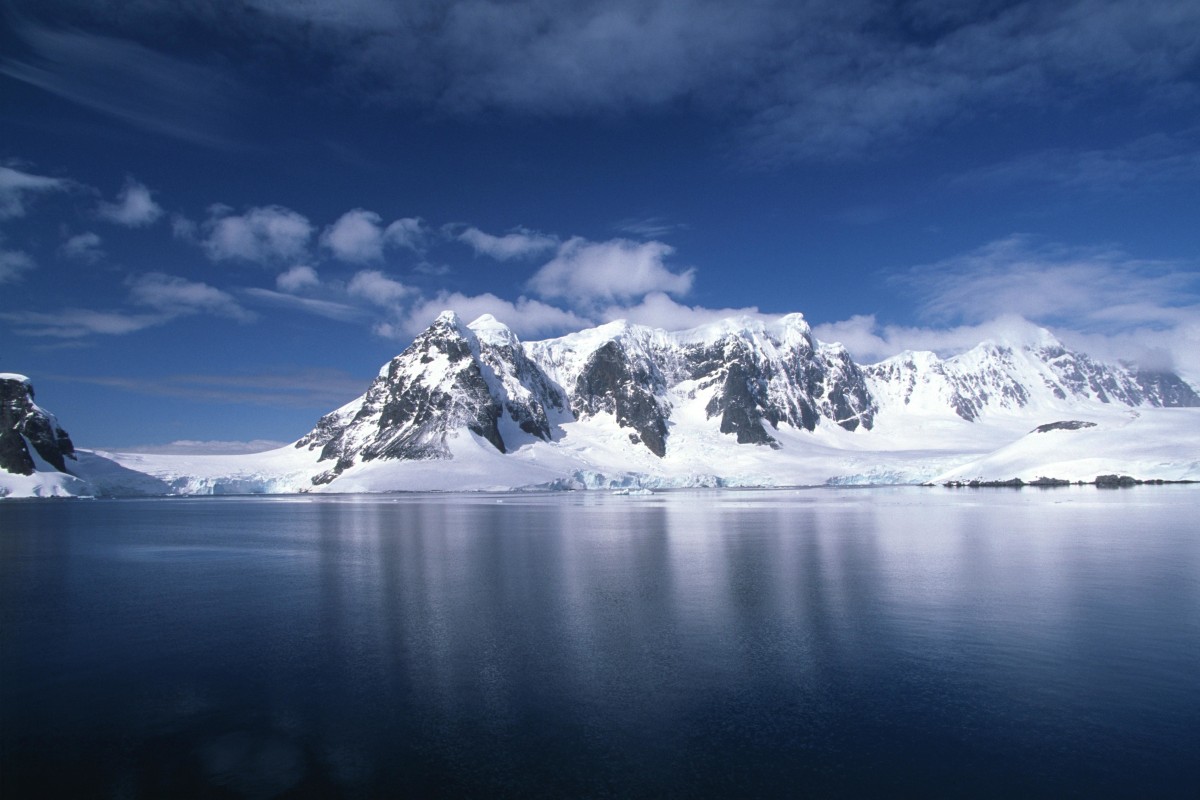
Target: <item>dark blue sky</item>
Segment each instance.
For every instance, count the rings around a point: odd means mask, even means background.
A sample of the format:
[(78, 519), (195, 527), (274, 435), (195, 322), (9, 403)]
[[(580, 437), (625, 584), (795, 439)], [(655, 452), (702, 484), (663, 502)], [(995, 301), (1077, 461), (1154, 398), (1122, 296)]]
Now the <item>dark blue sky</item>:
[(804, 312), (821, 338), (842, 341), (866, 362), (909, 348), (951, 351), (1037, 323), (1103, 358), (1132, 358), (1200, 377), (1200, 4), (1174, 2), (701, 2), (389, 2), (385, 0), (245, 0), (234, 2), (31, 0), (0, 5), (0, 370), (30, 374), (42, 400), (83, 446), (123, 447), (193, 441), (197, 451), (300, 436), (322, 413), (360, 393), (379, 367), (445, 307), (472, 318), (488, 310), (530, 339), (621, 317), (674, 329), (730, 313)]

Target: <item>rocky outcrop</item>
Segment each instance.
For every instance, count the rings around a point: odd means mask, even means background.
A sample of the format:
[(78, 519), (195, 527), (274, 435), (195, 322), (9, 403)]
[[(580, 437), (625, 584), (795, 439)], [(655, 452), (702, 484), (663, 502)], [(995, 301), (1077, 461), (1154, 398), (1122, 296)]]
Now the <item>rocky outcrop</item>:
[(34, 403), (34, 389), (27, 377), (4, 372), (0, 377), (0, 468), (15, 474), (30, 475), (36, 471), (35, 455), (58, 471), (69, 473), (67, 462), (76, 460), (73, 444), (54, 416)]
[(312, 479), (315, 484), (328, 483), (358, 462), (379, 459), (422, 460), (448, 458), (447, 433), (463, 428), (483, 438), (502, 453), (506, 449), (497, 424), (504, 409), (484, 378), (477, 339), (452, 312), (446, 312), (383, 369), (362, 398), (320, 419), (315, 429), (296, 443), (295, 447), (320, 448), (319, 462), (330, 462), (330, 468)]

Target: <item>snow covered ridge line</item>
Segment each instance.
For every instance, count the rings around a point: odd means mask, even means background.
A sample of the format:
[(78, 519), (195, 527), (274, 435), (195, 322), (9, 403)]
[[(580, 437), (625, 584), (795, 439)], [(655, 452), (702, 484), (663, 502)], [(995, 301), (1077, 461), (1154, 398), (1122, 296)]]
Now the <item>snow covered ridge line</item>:
[[(818, 342), (801, 314), (787, 315), (773, 322), (739, 317), (677, 333), (618, 321), (551, 340), (525, 342), (488, 314), (468, 324), (447, 311), (384, 367), (362, 396), (321, 418), (313, 429), (287, 448), (247, 455), (219, 457), (76, 452), (56, 422), (28, 423), (38, 415), (28, 380), (7, 380), (4, 430), (50, 430), (63, 464), (55, 462), (45, 436), (28, 438), (46, 466), (23, 474), (0, 462), (0, 494), (36, 494), (39, 475), (55, 474), (44, 490), (73, 494), (184, 494), (438, 490), (514, 490), (524, 488), (657, 488), (691, 486), (753, 486), (858, 485), (963, 480), (1032, 480), (1041, 474), (1081, 480), (1112, 472), (1165, 480), (1200, 479), (1200, 395), (1178, 375), (1098, 362), (1067, 349), (1046, 330), (1029, 342), (987, 342), (947, 360), (930, 353), (905, 353), (877, 364), (860, 366), (841, 345)], [(9, 448), (31, 454), (31, 447), (9, 436)]]

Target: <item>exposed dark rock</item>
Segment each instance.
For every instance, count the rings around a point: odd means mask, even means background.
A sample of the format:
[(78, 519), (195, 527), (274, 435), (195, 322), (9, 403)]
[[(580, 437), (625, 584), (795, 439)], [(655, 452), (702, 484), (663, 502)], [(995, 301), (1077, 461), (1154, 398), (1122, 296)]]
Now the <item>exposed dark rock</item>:
[(1142, 482), (1128, 475), (1105, 474), (1096, 476), (1094, 483), (1098, 488), (1117, 488), (1137, 485)]
[(1071, 484), (1069, 480), (1055, 478), (1043, 477), (1039, 477), (1026, 484), (1033, 487), (1056, 487), (1067, 486)]
[(1149, 404), (1162, 407), (1200, 407), (1200, 395), (1177, 375), (1171, 372), (1159, 371), (1139, 370), (1134, 377), (1144, 393)]
[(1069, 431), (1078, 430), (1086, 428), (1096, 427), (1096, 423), (1077, 420), (1067, 420), (1054, 422), (1041, 425), (1034, 429), (1031, 433), (1044, 433), (1057, 430), (1065, 430)]
[(75, 460), (74, 446), (68, 435), (59, 425), (55, 417), (35, 404), (33, 386), (26, 380), (15, 378), (0, 378), (0, 468), (16, 474), (29, 475), (35, 471), (35, 464), (26, 442), (32, 445), (38, 456), (61, 472), (69, 472), (66, 459)]
[(655, 374), (643, 364), (632, 364), (625, 349), (615, 341), (609, 341), (594, 351), (578, 376), (572, 398), (573, 410), (577, 416), (586, 417), (603, 411), (614, 414), (619, 426), (632, 428), (638, 437), (635, 443), (642, 443), (658, 457), (666, 456), (667, 422), (671, 407), (657, 397), (664, 387), (661, 375)]
[(506, 328), (487, 317), (492, 325), (477, 335), (482, 370), (495, 392), (503, 395), (500, 399), (505, 412), (525, 433), (545, 441), (550, 441), (553, 437), (550, 411), (564, 412), (567, 406), (563, 391), (548, 377), (543, 369), (529, 358), (521, 342)]
[(946, 488), (1021, 488), (1027, 485), (1021, 478), (1012, 478), (1007, 480), (981, 480), (977, 479), (966, 481), (959, 481), (955, 480), (949, 481), (943, 484)]
[(502, 453), (507, 451), (497, 425), (503, 406), (490, 392), (477, 355), (478, 344), (454, 314), (443, 314), (374, 380), (356, 411), (339, 410), (322, 418), (312, 432), (297, 442), (297, 447), (321, 448), (320, 461), (333, 461), (332, 468), (312, 479), (315, 484), (328, 483), (358, 461), (368, 462), (379, 458), (413, 460), (448, 458), (447, 432), (463, 427), (488, 441)]

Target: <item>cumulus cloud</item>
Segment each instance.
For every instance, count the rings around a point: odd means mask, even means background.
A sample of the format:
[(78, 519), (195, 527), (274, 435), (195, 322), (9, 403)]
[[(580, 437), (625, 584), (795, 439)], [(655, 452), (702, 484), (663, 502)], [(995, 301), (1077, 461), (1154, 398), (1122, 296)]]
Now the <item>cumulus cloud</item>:
[(530, 289), (545, 298), (561, 298), (582, 306), (631, 300), (655, 291), (678, 295), (689, 291), (693, 282), (694, 270), (688, 269), (680, 273), (672, 272), (663, 261), (675, 251), (672, 247), (658, 241), (638, 242), (626, 239), (592, 242), (580, 237), (573, 237), (561, 245), (554, 259), (539, 269), (528, 283)]
[(376, 270), (364, 270), (355, 274), (347, 286), (347, 292), (352, 296), (358, 297), (380, 306), (387, 307), (393, 306), (401, 300), (411, 295), (415, 290), (389, 277), (380, 271)]
[(265, 264), (269, 264), (303, 257), (314, 228), (307, 218), (295, 211), (279, 206), (255, 207), (240, 215), (236, 215), (226, 206), (213, 206), (209, 219), (204, 225), (204, 235), (201, 241), (209, 257), (214, 260), (241, 260)]
[(858, 360), (865, 363), (875, 362), (905, 351), (932, 351), (946, 357), (957, 354), (986, 341), (1004, 342), (1011, 344), (1032, 344), (1039, 340), (1042, 327), (1017, 315), (1002, 315), (978, 323), (944, 327), (901, 326), (880, 324), (874, 315), (856, 315), (846, 320), (813, 325), (814, 336), (821, 341), (842, 344)]
[(776, 319), (778, 315), (762, 314), (757, 307), (731, 308), (709, 308), (680, 304), (664, 293), (655, 292), (645, 296), (639, 303), (629, 306), (610, 306), (600, 314), (605, 321), (624, 319), (634, 323), (670, 330), (684, 330), (728, 318), (744, 316), (766, 320)]
[(531, 298), (521, 297), (514, 302), (500, 298), (490, 293), (472, 296), (456, 292), (443, 292), (433, 297), (421, 299), (405, 314), (395, 320), (382, 322), (375, 326), (376, 334), (389, 338), (409, 338), (423, 331), (443, 310), (453, 310), (463, 319), (469, 322), (484, 314), (491, 314), (509, 327), (520, 336), (525, 337), (560, 333), (590, 326), (590, 321), (573, 313)]
[(320, 280), (317, 272), (314, 268), (304, 265), (296, 265), (276, 277), (276, 285), (279, 290), (290, 293), (297, 293), (306, 289), (320, 286)]
[(384, 239), (386, 243), (410, 249), (419, 252), (423, 246), (428, 234), (423, 221), (419, 218), (400, 218), (389, 224), (384, 231)]
[(127, 227), (143, 227), (151, 225), (162, 216), (164, 210), (153, 200), (150, 190), (144, 185), (130, 177), (126, 182), (115, 203), (101, 202), (97, 212), (101, 219)]
[(518, 229), (502, 236), (488, 234), (475, 227), (470, 227), (458, 234), (457, 239), (471, 246), (477, 254), (484, 254), (497, 260), (504, 261), (533, 257), (554, 250), (559, 243), (557, 238), (523, 229)]
[(424, 226), (420, 219), (412, 218), (403, 218), (395, 221), (384, 228), (379, 214), (359, 208), (344, 214), (323, 233), (321, 241), (339, 260), (354, 263), (366, 263), (383, 259), (385, 245), (394, 245), (416, 250), (420, 247), (424, 234)]
[(26, 205), (29, 195), (67, 190), (71, 184), (68, 180), (31, 174), (10, 167), (0, 166), (0, 219), (23, 217), (26, 212)]
[(381, 225), (381, 217), (376, 213), (359, 208), (346, 213), (322, 234), (322, 244), (329, 248), (336, 258), (349, 262), (365, 262), (382, 260), (383, 251), (383, 231)]
[(87, 264), (94, 264), (103, 259), (104, 253), (101, 247), (102, 240), (100, 236), (93, 232), (86, 232), (69, 237), (60, 249), (63, 255), (70, 259)]

